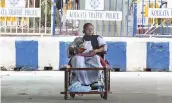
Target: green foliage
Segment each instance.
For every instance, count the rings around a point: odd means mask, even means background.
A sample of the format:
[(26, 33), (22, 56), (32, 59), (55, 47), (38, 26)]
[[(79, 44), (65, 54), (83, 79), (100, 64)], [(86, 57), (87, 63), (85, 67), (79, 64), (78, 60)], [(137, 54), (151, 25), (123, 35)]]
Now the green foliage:
[[(52, 3), (51, 0), (42, 0), (41, 5), (41, 25), (44, 26), (51, 27), (51, 7)], [(46, 26), (45, 23), (45, 22), (47, 22)]]

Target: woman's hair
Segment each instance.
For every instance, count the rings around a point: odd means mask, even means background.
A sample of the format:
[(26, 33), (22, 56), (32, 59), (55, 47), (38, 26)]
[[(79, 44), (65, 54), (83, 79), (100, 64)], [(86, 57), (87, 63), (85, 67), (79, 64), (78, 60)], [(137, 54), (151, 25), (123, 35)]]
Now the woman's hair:
[(87, 28), (87, 26), (91, 25), (92, 26), (94, 25), (90, 23), (85, 23), (83, 27), (83, 33), (85, 33), (85, 29)]

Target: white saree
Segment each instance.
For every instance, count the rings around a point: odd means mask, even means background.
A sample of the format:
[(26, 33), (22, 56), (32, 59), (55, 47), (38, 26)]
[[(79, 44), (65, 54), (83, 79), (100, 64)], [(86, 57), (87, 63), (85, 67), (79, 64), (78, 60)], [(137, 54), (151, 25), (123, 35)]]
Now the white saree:
[[(73, 68), (101, 68), (103, 67), (100, 61), (100, 56), (96, 55), (92, 57), (87, 57), (76, 55), (73, 56), (69, 54), (70, 51), (68, 47), (68, 57), (72, 59), (71, 60), (70, 62)], [(72, 82), (76, 82), (77, 81), (81, 82), (82, 85), (89, 85), (100, 80), (102, 76), (102, 71), (98, 70), (100, 71), (83, 70), (81, 71), (73, 71), (73, 72), (75, 75), (72, 80)], [(78, 37), (80, 38), (76, 38), (69, 46), (70, 47), (78, 47), (82, 45), (85, 49), (87, 49), (83, 52), (86, 53), (87, 53), (94, 49), (93, 48), (91, 44), (91, 41), (82, 41), (82, 40), (82, 37)], [(104, 41), (102, 37), (98, 37), (98, 42), (99, 46), (105, 45), (103, 46), (105, 46), (105, 50), (107, 50), (107, 45), (105, 41)], [(81, 41), (83, 42), (82, 44), (80, 43)]]

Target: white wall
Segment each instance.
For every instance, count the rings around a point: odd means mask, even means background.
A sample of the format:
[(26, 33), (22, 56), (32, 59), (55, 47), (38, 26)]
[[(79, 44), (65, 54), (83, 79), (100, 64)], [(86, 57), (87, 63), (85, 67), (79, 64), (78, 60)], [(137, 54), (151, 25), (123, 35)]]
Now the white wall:
[[(11, 67), (15, 67), (16, 63), (16, 54), (15, 41), (23, 41), (33, 40), (38, 42), (38, 60), (39, 70), (43, 70), (44, 67), (49, 65), (53, 66), (54, 71), (55, 70), (58, 70), (60, 65), (59, 66), (59, 61), (65, 58), (60, 58), (60, 52), (67, 52), (65, 51), (61, 51), (59, 48), (59, 42), (62, 41), (64, 42), (73, 41), (75, 37), (40, 37), (42, 38), (36, 37), (27, 38), (23, 37), (3, 37), (1, 38), (0, 39), (0, 66), (4, 66), (8, 69), (10, 70)], [(147, 59), (146, 61), (147, 55), (147, 42), (161, 43), (165, 42), (169, 43), (169, 61), (170, 62), (169, 66), (169, 70), (171, 70), (172, 72), (172, 39), (164, 38), (123, 38), (113, 37), (115, 38), (109, 37), (108, 39), (108, 37), (104, 39), (108, 42), (114, 42), (112, 43), (119, 42), (125, 42), (126, 44), (126, 71), (143, 71), (144, 67), (145, 69), (147, 65)], [(161, 55), (162, 59), (163, 57), (163, 55)], [(168, 48), (164, 48), (162, 49), (166, 49)], [(168, 55), (164, 55), (164, 56), (168, 56)]]

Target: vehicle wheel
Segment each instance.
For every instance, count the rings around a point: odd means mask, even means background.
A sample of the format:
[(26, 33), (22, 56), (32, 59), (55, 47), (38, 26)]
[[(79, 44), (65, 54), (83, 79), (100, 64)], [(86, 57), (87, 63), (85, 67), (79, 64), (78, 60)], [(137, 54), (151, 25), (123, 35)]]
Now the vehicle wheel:
[(74, 100), (75, 97), (75, 94), (70, 94), (70, 98), (71, 96)]

